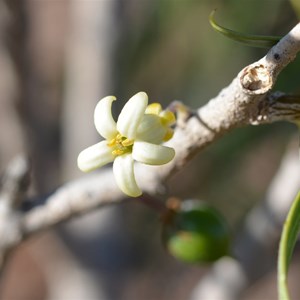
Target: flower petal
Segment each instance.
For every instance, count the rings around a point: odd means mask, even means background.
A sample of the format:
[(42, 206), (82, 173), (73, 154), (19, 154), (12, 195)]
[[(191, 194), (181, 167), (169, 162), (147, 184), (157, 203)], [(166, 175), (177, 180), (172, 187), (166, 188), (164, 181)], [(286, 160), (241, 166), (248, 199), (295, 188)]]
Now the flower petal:
[(123, 108), (119, 116), (117, 123), (117, 130), (124, 136), (130, 139), (134, 139), (136, 135), (137, 128), (143, 117), (148, 103), (148, 95), (144, 92), (139, 92), (128, 100), (128, 101)]
[(111, 148), (107, 146), (107, 142), (105, 141), (101, 141), (101, 142), (87, 148), (80, 153), (77, 160), (77, 163), (80, 170), (86, 172), (91, 171), (95, 169), (103, 166), (113, 161), (115, 157), (115, 156), (112, 155), (112, 150)]
[(171, 126), (171, 125), (175, 124), (176, 120), (175, 114), (172, 112), (168, 110), (163, 110), (165, 111), (160, 112), (159, 116), (161, 117), (164, 124)]
[(116, 100), (117, 99), (113, 96), (108, 96), (100, 100), (96, 106), (94, 113), (94, 123), (98, 133), (106, 139), (110, 140), (114, 138), (116, 136), (117, 132), (116, 128), (116, 124), (112, 116), (111, 111), (112, 102)]
[(160, 165), (165, 164), (172, 160), (174, 158), (175, 154), (175, 150), (172, 148), (161, 145), (157, 145), (145, 142), (136, 141), (133, 146), (133, 148), (132, 155), (135, 160), (145, 164), (154, 165)]
[(141, 195), (142, 193), (137, 184), (135, 179), (134, 172), (134, 166), (133, 159), (131, 154), (125, 154), (123, 155), (117, 156), (114, 162), (113, 166), (113, 170), (114, 174), (117, 184), (122, 191), (129, 196), (133, 197), (137, 197)]
[(145, 111), (146, 114), (152, 114), (159, 115), (162, 111), (162, 107), (160, 103), (150, 103), (152, 104), (148, 105)]
[(152, 114), (145, 114), (142, 119), (138, 127), (138, 129), (136, 135), (136, 140), (143, 141), (156, 144), (161, 144), (163, 141), (168, 129), (168, 127), (163, 125), (159, 116)]

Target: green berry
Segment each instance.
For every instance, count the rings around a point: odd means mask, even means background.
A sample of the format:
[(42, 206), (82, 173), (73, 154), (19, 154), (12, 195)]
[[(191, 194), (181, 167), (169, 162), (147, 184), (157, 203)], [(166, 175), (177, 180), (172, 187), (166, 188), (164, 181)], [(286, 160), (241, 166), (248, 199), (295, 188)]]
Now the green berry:
[(212, 262), (227, 254), (229, 249), (229, 232), (228, 227), (222, 216), (213, 208), (206, 203), (195, 200), (185, 200), (177, 211), (170, 210), (166, 218), (164, 218), (163, 235), (163, 241), (169, 253), (179, 260), (190, 263), (207, 262)]

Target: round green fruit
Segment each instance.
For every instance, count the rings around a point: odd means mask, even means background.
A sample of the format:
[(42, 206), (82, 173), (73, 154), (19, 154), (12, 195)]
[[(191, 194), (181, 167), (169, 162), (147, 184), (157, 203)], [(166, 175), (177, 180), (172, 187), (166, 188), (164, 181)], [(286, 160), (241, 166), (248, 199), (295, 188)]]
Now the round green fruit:
[(228, 227), (222, 216), (213, 208), (207, 204), (196, 200), (185, 200), (177, 211), (170, 210), (164, 219), (163, 230), (163, 241), (167, 249), (173, 256), (179, 260), (190, 263), (208, 262), (212, 262), (223, 256), (228, 254), (230, 240)]

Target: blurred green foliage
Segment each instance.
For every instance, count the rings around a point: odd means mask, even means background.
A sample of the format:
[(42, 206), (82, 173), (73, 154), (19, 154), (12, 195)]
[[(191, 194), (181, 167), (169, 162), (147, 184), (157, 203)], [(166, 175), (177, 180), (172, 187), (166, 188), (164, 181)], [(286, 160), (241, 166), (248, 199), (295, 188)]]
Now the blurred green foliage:
[(290, 0), (291, 3), (296, 14), (299, 20), (300, 16), (300, 1), (298, 0)]

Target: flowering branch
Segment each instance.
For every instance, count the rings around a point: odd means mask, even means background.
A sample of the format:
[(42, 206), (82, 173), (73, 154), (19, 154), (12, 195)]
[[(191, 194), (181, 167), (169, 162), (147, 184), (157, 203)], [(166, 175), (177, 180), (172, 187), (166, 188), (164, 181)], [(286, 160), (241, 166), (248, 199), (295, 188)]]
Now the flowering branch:
[[(177, 124), (173, 138), (164, 145), (175, 148), (176, 156), (170, 163), (162, 166), (149, 166), (138, 164), (134, 170), (139, 188), (145, 193), (153, 195), (165, 194), (164, 183), (168, 177), (181, 168), (198, 152), (234, 128), (252, 124), (257, 125), (281, 120), (294, 121), (299, 118), (300, 110), (299, 97), (290, 97), (282, 93), (270, 93), (278, 75), (288, 63), (292, 61), (300, 50), (300, 24), (297, 24), (291, 31), (260, 60), (243, 69), (227, 88), (222, 90), (219, 95), (194, 112), (177, 103), (173, 105), (178, 115)], [(16, 222), (14, 228), (20, 236), (8, 245), (10, 249), (19, 244), (21, 240), (37, 232), (48, 228), (73, 217), (104, 205), (121, 202), (125, 197), (114, 182), (112, 169), (105, 169), (100, 172), (66, 184), (60, 188), (53, 194), (46, 198), (43, 205), (37, 206), (28, 211), (14, 215)], [(0, 245), (0, 253), (4, 254), (8, 248), (4, 241)]]

